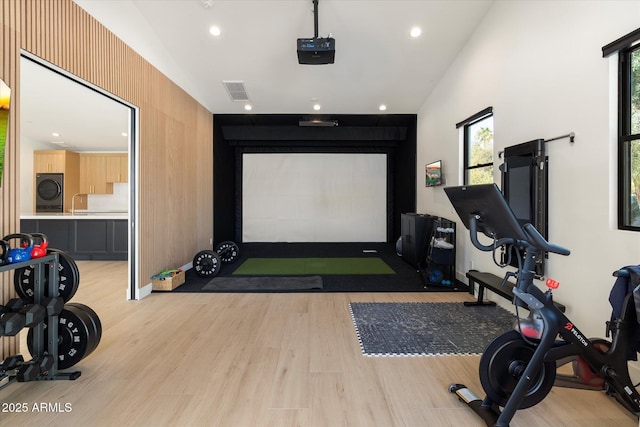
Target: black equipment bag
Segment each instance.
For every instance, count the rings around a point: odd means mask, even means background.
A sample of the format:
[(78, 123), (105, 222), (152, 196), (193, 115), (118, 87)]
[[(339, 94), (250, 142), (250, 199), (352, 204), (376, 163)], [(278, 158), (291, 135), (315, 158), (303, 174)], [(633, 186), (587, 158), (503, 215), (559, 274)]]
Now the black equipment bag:
[(622, 318), (625, 310), (625, 304), (634, 304), (635, 308), (635, 313), (631, 309), (631, 313), (635, 315), (635, 319), (624, 319), (630, 322), (629, 326), (632, 330), (633, 343), (629, 343), (629, 347), (627, 357), (628, 360), (637, 360), (637, 352), (640, 352), (640, 326), (639, 322), (640, 316), (640, 266), (627, 266), (622, 270), (626, 270), (628, 274), (618, 276), (610, 293), (609, 300), (612, 307), (612, 311), (611, 322), (608, 322), (608, 331), (616, 331), (616, 321)]

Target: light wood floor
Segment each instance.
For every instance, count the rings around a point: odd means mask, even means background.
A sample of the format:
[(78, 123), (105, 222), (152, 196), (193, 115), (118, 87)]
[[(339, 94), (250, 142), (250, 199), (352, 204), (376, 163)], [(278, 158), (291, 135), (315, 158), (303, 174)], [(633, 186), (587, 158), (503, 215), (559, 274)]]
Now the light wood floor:
[[(191, 426), (268, 427), (483, 426), (483, 422), (446, 389), (451, 382), (464, 383), (481, 395), (477, 371), (479, 356), (369, 358), (362, 356), (348, 309), (348, 302), (439, 301), (458, 301), (470, 298), (467, 294), (326, 293), (246, 294), (153, 294), (141, 301), (126, 301), (126, 262), (78, 262), (81, 274), (81, 286), (73, 301), (87, 304), (99, 314), (103, 327), (102, 341), (95, 352), (73, 367), (83, 372), (76, 381), (58, 381), (15, 383), (0, 391), (0, 426)], [(541, 404), (516, 414), (511, 426), (636, 426), (639, 422), (601, 392), (554, 388)], [(41, 413), (33, 412), (33, 405), (42, 403), (71, 408), (69, 412)], [(28, 407), (28, 413), (8, 413), (9, 404), (24, 404)]]

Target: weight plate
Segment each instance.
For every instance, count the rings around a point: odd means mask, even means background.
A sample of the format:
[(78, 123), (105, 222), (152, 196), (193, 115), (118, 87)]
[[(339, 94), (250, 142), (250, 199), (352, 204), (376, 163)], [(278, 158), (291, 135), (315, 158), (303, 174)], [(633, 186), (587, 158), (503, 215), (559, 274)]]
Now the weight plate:
[[(72, 257), (64, 251), (53, 248), (49, 250), (52, 253), (58, 253), (59, 257), (59, 265), (58, 276), (61, 284), (59, 287), (59, 293), (65, 300), (65, 302), (69, 301), (76, 294), (80, 281), (80, 273), (77, 265)], [(65, 280), (62, 279), (64, 275)]]
[(77, 303), (68, 303), (67, 305), (71, 311), (76, 310), (84, 311), (88, 319), (91, 323), (92, 328), (92, 332), (91, 332), (93, 344), (91, 349), (87, 352), (87, 356), (89, 354), (96, 348), (100, 341), (102, 336), (102, 327), (101, 322), (96, 312), (89, 307), (83, 304)]
[(78, 311), (83, 311), (86, 316), (90, 322), (92, 327), (90, 337), (91, 335), (90, 345), (87, 350), (85, 357), (92, 353), (98, 345), (101, 339), (102, 333), (102, 327), (101, 322), (96, 312), (92, 309), (86, 305), (79, 303), (69, 303), (65, 306), (71, 311), (80, 310)]
[[(96, 347), (92, 342), (92, 328), (91, 321), (86, 313), (74, 307), (65, 307), (58, 317), (58, 369), (62, 370), (67, 369), (75, 365), (87, 355), (90, 346)], [(33, 334), (33, 329), (30, 329), (27, 338), (27, 345), (32, 355), (34, 351)], [(48, 351), (48, 340), (44, 341), (44, 351)], [(47, 324), (45, 321), (45, 338), (47, 335)]]
[(196, 254), (193, 260), (193, 266), (195, 271), (198, 276), (203, 277), (212, 277), (216, 276), (219, 272), (221, 268), (221, 261), (220, 257), (217, 252), (212, 251), (208, 250), (203, 250)]
[(216, 246), (215, 252), (219, 255), (222, 262), (227, 263), (232, 263), (238, 258), (239, 254), (239, 247), (235, 242), (231, 241), (225, 241)]
[[(47, 254), (58, 253), (59, 262), (58, 267), (58, 290), (59, 296), (63, 298), (66, 303), (75, 295), (79, 285), (80, 277), (78, 268), (72, 257), (63, 251), (53, 248), (47, 248)], [(14, 287), (18, 295), (22, 298), (33, 303), (34, 297), (35, 268), (32, 264), (31, 266), (16, 269), (14, 275)], [(44, 274), (45, 282), (45, 296), (53, 296), (48, 294), (48, 283), (49, 269), (45, 268)]]

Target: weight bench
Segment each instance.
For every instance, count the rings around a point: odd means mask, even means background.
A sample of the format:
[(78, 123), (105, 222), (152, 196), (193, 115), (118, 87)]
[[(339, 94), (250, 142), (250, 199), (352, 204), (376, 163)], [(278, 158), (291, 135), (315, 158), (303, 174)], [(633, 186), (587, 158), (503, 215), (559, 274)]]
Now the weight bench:
[[(507, 281), (502, 287), (503, 278), (490, 273), (482, 272), (475, 270), (470, 270), (465, 274), (469, 281), (469, 293), (473, 295), (475, 286), (473, 285), (478, 283), (478, 292), (477, 301), (469, 302), (464, 302), (464, 306), (492, 306), (497, 304), (492, 301), (484, 301), (484, 290), (486, 288), (499, 295), (513, 302), (514, 296), (512, 290), (515, 285), (513, 282)], [(554, 303), (563, 314), (567, 308), (563, 305), (554, 301)]]

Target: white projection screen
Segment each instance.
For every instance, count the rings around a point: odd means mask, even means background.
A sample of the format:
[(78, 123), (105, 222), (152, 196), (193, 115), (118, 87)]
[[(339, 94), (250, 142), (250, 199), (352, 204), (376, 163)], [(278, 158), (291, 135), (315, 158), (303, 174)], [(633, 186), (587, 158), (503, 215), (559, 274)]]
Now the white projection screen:
[(303, 153), (244, 153), (242, 171), (242, 242), (385, 242), (387, 238), (386, 228), (387, 184), (387, 154), (347, 154)]

